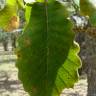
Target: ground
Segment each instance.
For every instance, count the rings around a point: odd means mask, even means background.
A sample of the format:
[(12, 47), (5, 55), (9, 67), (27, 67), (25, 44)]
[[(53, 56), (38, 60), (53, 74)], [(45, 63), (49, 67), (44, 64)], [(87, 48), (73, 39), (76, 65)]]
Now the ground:
[[(18, 79), (18, 71), (16, 67), (15, 66), (15, 61), (16, 57), (12, 51), (10, 51), (4, 52), (2, 48), (0, 46), (0, 96), (29, 96), (24, 90), (22, 85), (20, 81)], [(60, 95), (63, 96), (86, 96), (87, 92), (87, 83), (86, 76), (83, 76), (83, 78), (80, 78), (79, 82), (76, 83), (73, 89), (67, 89), (63, 90), (62, 94)]]

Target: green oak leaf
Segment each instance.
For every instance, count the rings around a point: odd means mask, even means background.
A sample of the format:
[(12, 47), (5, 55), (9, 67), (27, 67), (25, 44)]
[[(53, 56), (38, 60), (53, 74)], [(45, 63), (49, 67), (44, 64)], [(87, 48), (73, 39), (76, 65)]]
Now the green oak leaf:
[(20, 80), (22, 81), (25, 91), (27, 91), (30, 95), (31, 96), (60, 96), (60, 94), (64, 88), (66, 88), (73, 87), (74, 83), (78, 80), (78, 75), (77, 70), (80, 66), (80, 60), (77, 54), (79, 50), (79, 46), (78, 46), (73, 42), (75, 33), (72, 30), (72, 23), (67, 19), (68, 15), (68, 14), (65, 7), (60, 2), (56, 1), (52, 2), (47, 5), (45, 3), (35, 2), (35, 3), (31, 5), (31, 11), (29, 23), (27, 25), (22, 35), (19, 37), (18, 42), (17, 52), (16, 53), (18, 57), (17, 60), (16, 65), (19, 70), (19, 71), (18, 75)]

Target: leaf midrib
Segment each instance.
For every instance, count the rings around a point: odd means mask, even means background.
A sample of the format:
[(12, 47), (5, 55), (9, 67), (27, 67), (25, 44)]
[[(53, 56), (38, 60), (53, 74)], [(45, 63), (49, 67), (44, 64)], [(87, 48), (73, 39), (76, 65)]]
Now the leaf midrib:
[[(48, 59), (49, 53), (48, 40), (48, 0), (44, 0), (45, 7), (44, 5), (45, 9), (45, 20), (46, 26), (45, 24), (46, 28), (46, 52), (47, 50), (46, 55), (46, 68), (47, 66), (46, 71), (46, 78), (48, 81)], [(47, 85), (46, 83), (46, 85), (46, 92), (48, 88)]]

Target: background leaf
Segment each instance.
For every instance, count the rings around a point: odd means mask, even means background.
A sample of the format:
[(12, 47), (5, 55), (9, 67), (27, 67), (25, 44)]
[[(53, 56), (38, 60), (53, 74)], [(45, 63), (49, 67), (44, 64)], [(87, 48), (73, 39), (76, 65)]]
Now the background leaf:
[(24, 1), (22, 0), (17, 0), (18, 7), (24, 9), (25, 9)]
[[(44, 2), (46, 0), (35, 0), (38, 2)], [(52, 2), (56, 0), (48, 0), (48, 2)]]
[(26, 4), (25, 9), (25, 18), (27, 23), (28, 23), (30, 18), (31, 10), (32, 7), (31, 6), (27, 6)]
[(80, 4), (80, 0), (73, 0), (75, 3), (76, 4), (79, 6)]
[(95, 19), (96, 15), (96, 7), (88, 0), (80, 0), (80, 6), (81, 14), (87, 16), (89, 16), (90, 21), (95, 27), (96, 25), (96, 17)]
[[(17, 0), (6, 0), (6, 5), (4, 9), (0, 11), (0, 28), (2, 28), (6, 30), (7, 31), (12, 31), (13, 29), (18, 27), (19, 25), (19, 19), (17, 15), (18, 13), (18, 5)], [(19, 3), (21, 3), (20, 1), (22, 0), (20, 0)], [(14, 23), (11, 22), (15, 21), (14, 22)], [(20, 5), (21, 4), (19, 4), (19, 5)], [(13, 26), (14, 25), (16, 26)]]
[[(19, 71), (19, 77), (23, 84), (24, 88), (30, 95), (31, 96), (59, 96), (62, 90), (66, 87), (66, 88), (73, 87), (74, 84), (78, 79), (77, 69), (80, 67), (80, 60), (78, 56), (77, 55), (79, 48), (76, 44), (73, 43), (74, 35), (75, 35), (72, 31), (72, 23), (67, 19), (68, 15), (68, 14), (64, 6), (60, 3), (56, 1), (56, 2), (47, 3), (49, 4), (46, 7), (44, 3), (36, 3), (32, 4), (32, 7), (30, 19), (28, 24), (23, 33), (18, 40), (17, 56), (18, 56), (17, 62), (16, 65), (18, 67)], [(46, 9), (47, 7), (47, 11)]]

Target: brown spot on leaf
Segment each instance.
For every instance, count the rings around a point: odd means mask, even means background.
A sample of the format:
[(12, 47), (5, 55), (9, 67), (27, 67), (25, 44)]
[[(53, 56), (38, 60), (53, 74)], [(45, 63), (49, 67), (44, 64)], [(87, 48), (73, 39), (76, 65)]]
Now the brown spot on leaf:
[(25, 46), (27, 46), (27, 47), (31, 45), (31, 42), (29, 38), (25, 38), (24, 41)]
[(33, 93), (37, 93), (37, 88), (36, 87), (32, 87), (32, 91)]
[(16, 50), (15, 53), (17, 56), (17, 58), (21, 58), (21, 54), (20, 50)]

